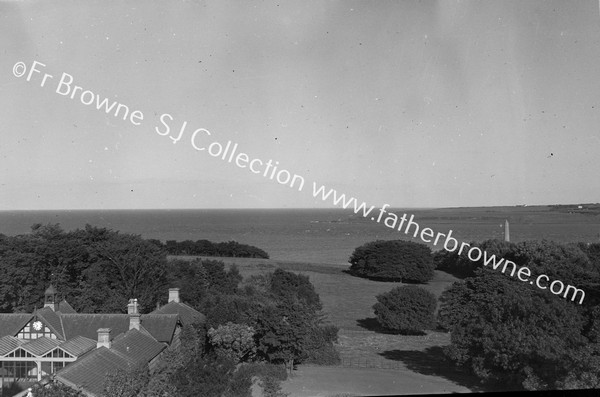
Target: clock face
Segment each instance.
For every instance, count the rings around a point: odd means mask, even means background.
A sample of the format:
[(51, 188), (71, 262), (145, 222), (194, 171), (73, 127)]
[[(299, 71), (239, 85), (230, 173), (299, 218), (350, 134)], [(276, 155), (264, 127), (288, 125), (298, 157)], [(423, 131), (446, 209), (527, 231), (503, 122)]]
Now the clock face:
[(38, 331), (41, 330), (43, 325), (41, 321), (35, 321), (33, 324), (33, 328)]

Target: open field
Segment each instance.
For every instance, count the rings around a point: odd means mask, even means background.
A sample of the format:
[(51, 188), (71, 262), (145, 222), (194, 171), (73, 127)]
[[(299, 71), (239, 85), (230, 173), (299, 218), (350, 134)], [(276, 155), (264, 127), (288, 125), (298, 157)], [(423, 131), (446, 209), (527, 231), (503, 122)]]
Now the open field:
[(322, 367), (302, 366), (295, 372), (294, 377), (287, 380), (283, 385), (283, 391), (289, 393), (291, 397), (330, 397), (345, 393), (358, 396), (412, 394), (430, 394), (460, 392), (470, 392), (470, 389), (463, 386), (459, 386), (445, 379), (435, 376), (426, 375), (407, 370), (392, 371), (361, 368)]
[[(342, 367), (313, 367), (301, 366), (295, 377), (285, 382), (285, 389), (293, 396), (325, 396), (352, 391), (358, 394), (400, 394), (446, 392), (461, 392), (480, 390), (477, 379), (456, 369), (446, 361), (441, 348), (450, 343), (450, 335), (444, 332), (430, 331), (421, 336), (415, 335), (410, 336), (390, 334), (379, 329), (372, 310), (376, 295), (388, 291), (401, 283), (381, 282), (355, 277), (343, 272), (348, 265), (314, 264), (286, 261), (245, 258), (203, 258), (223, 261), (228, 266), (235, 263), (244, 277), (273, 271), (277, 267), (309, 276), (321, 298), (325, 312), (331, 322), (340, 328), (338, 347), (342, 360)], [(434, 280), (422, 286), (438, 296), (457, 278), (436, 270)]]

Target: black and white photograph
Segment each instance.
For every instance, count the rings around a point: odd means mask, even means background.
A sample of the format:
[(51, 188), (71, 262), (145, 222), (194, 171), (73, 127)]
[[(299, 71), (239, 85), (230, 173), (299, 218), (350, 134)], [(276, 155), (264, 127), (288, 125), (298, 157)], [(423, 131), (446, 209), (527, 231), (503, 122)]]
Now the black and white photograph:
[(589, 393), (600, 388), (600, 2), (596, 0), (27, 0), (0, 0), (0, 397), (346, 397), (465, 393)]

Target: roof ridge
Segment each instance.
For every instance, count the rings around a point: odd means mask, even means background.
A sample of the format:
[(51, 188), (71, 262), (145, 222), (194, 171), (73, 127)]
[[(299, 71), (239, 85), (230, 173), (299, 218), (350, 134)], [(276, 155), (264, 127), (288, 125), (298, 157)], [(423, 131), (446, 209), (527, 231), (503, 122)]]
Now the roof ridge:
[(64, 339), (66, 342), (67, 338), (63, 322), (62, 317), (62, 313), (58, 314), (57, 314), (59, 318), (60, 322), (60, 327), (61, 325), (63, 339)]

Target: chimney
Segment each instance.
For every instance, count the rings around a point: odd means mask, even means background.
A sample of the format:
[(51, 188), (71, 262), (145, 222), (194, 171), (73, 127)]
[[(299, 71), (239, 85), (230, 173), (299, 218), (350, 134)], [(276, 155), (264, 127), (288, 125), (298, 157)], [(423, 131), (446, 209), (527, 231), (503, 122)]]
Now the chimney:
[(129, 330), (135, 329), (139, 330), (140, 328), (140, 315), (138, 309), (138, 304), (137, 299), (130, 299), (129, 301), (128, 308), (128, 312), (130, 321), (129, 326)]
[(179, 295), (179, 288), (170, 288), (169, 291), (169, 295), (168, 302), (173, 302), (178, 303), (180, 302)]
[(109, 348), (110, 350), (111, 346), (110, 335), (111, 329), (109, 328), (101, 328), (97, 330), (98, 337), (97, 342), (97, 348), (104, 347)]
[(508, 220), (505, 220), (504, 237), (504, 241), (509, 242), (510, 242), (510, 237), (509, 224)]

